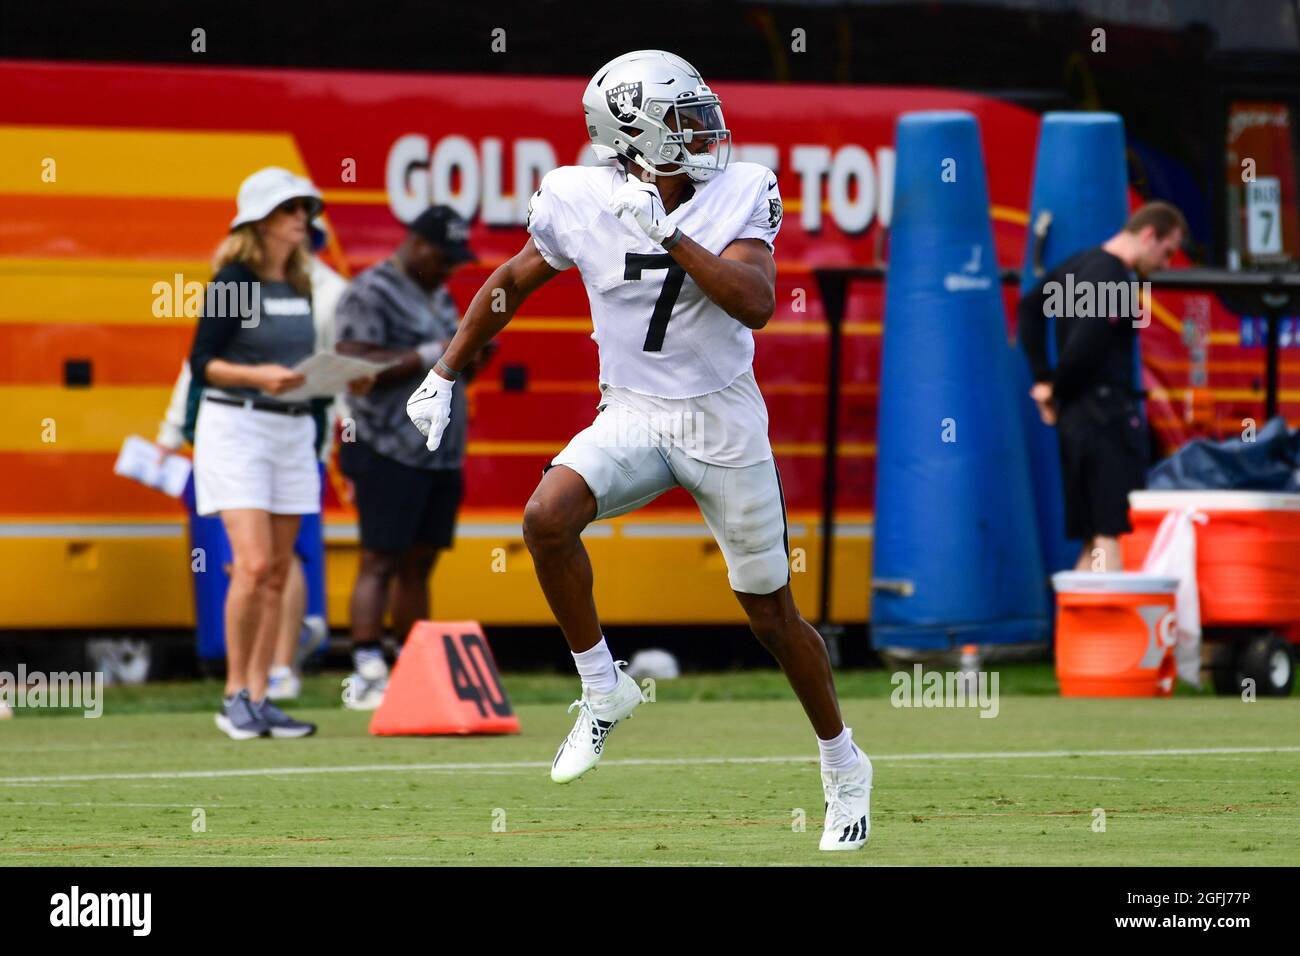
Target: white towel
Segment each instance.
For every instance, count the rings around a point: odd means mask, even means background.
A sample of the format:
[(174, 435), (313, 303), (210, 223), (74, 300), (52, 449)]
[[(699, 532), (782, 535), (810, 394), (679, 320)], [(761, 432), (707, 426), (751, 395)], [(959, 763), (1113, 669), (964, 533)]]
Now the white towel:
[(1198, 587), (1196, 572), (1196, 538), (1195, 525), (1208, 523), (1208, 516), (1190, 507), (1166, 513), (1143, 563), (1143, 573), (1178, 578), (1175, 613), (1177, 628), (1177, 640), (1175, 652), (1176, 667), (1179, 678), (1195, 688), (1200, 689), (1201, 632)]

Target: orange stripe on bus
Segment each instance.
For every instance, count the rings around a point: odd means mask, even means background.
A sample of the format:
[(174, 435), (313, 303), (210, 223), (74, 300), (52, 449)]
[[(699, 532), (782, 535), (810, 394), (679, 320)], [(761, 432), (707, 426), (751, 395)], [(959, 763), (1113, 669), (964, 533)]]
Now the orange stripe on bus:
[(64, 383), (66, 362), (90, 360), (91, 385), (96, 386), (135, 385), (170, 385), (176, 378), (181, 362), (190, 349), (193, 331), (183, 326), (68, 324), (0, 323), (0, 385), (58, 385)]
[(175, 517), (185, 515), (182, 504), (136, 482), (113, 474), (117, 452), (0, 452), (0, 492), (3, 512), (8, 516), (31, 515), (93, 515), (97, 519), (122, 515)]
[(0, 231), (0, 256), (13, 257), (164, 259), (195, 258), (206, 262), (227, 232), (234, 205), (231, 200), (165, 198), (161, 199), (115, 198), (79, 196), (41, 196), (0, 194), (0, 206), (8, 223), (22, 226)]

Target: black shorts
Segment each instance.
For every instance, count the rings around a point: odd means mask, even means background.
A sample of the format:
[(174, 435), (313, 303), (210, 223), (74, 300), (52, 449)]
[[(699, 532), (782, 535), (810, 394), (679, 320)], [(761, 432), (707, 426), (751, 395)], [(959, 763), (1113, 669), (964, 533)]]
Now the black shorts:
[(418, 545), (440, 548), (450, 547), (453, 540), (458, 509), (463, 496), (463, 479), (461, 469), (424, 469), (408, 466), (378, 453), (365, 443), (354, 441), (340, 444), (340, 465), (343, 472), (353, 483), (360, 524), (360, 538), (363, 549), (383, 553), (400, 553)]
[(1109, 397), (1086, 396), (1062, 407), (1058, 422), (1067, 538), (1086, 541), (1095, 536), (1117, 536), (1132, 530), (1129, 520), (1129, 492), (1145, 487), (1148, 456), (1145, 425), (1137, 399), (1112, 393)]

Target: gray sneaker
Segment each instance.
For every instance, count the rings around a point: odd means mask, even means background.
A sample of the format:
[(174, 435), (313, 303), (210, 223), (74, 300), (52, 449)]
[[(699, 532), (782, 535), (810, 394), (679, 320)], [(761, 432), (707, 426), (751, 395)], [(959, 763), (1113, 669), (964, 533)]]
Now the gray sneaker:
[(300, 721), (288, 715), (268, 699), (264, 699), (260, 704), (253, 704), (252, 709), (258, 712), (263, 720), (269, 728), (270, 735), (274, 738), (299, 738), (309, 736), (315, 733), (317, 729), (316, 725), (308, 722)]
[(222, 710), (217, 714), (215, 720), (219, 729), (235, 740), (246, 740), (270, 735), (271, 730), (267, 722), (253, 706), (248, 692), (246, 688), (228, 702), (223, 702)]

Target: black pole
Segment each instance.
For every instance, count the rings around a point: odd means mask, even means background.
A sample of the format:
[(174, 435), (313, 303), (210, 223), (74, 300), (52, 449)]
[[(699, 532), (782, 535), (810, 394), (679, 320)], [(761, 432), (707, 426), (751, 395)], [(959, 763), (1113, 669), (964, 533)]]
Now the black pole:
[(1269, 308), (1265, 315), (1266, 386), (1265, 411), (1265, 421), (1270, 420), (1277, 415), (1279, 399), (1279, 326), (1280, 312)]
[(830, 623), (830, 610), (834, 527), (837, 493), (837, 477), (842, 331), (848, 276), (843, 274), (818, 272), (816, 277), (819, 284), (822, 304), (829, 327), (824, 458), (821, 558), (820, 578), (819, 629), (825, 629)]

